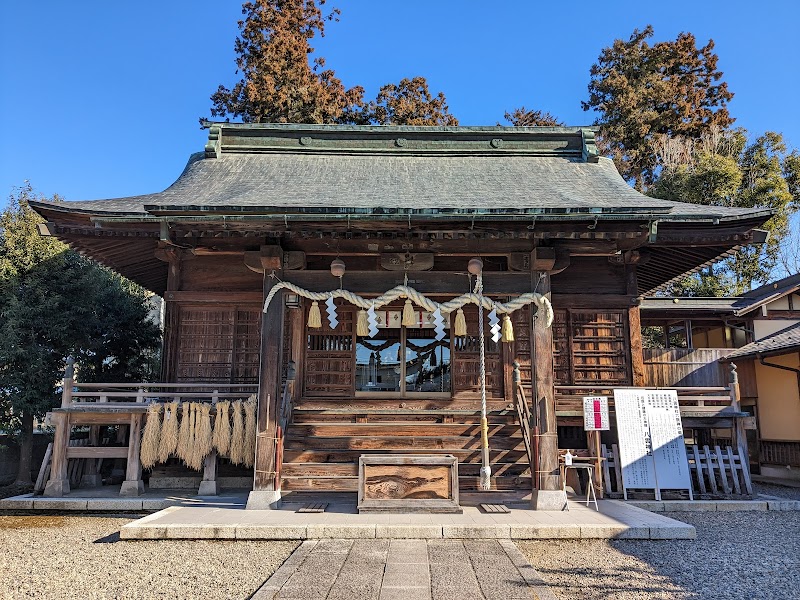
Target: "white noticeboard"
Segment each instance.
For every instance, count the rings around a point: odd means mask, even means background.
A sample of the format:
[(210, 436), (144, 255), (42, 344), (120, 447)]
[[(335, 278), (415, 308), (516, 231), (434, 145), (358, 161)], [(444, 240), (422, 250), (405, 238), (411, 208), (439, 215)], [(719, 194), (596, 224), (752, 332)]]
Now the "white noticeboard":
[(619, 459), (623, 475), (623, 484), (627, 500), (627, 488), (654, 489), (657, 501), (661, 498), (660, 489), (687, 489), (692, 499), (692, 493), (688, 462), (685, 449), (677, 392), (672, 390), (620, 389), (614, 391), (616, 416), (619, 442)]
[(610, 424), (608, 402), (608, 397), (593, 396), (591, 397), (583, 397), (584, 421), (584, 431), (590, 431), (610, 430)]

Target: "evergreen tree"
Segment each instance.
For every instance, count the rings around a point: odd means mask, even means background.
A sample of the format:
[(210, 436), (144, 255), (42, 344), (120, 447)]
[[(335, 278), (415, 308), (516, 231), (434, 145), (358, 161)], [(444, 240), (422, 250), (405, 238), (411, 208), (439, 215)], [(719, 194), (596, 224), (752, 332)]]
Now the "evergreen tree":
[(658, 134), (697, 139), (712, 126), (726, 130), (733, 122), (726, 106), (733, 96), (726, 83), (721, 81), (723, 74), (717, 67), (718, 57), (714, 52), (713, 39), (699, 49), (692, 33), (680, 33), (675, 41), (660, 42), (650, 45), (647, 40), (653, 36), (653, 28), (649, 25), (643, 30), (635, 30), (628, 41), (616, 39), (611, 46), (603, 49), (597, 61), (590, 69), (589, 100), (581, 103), (584, 110), (596, 110), (600, 115), (594, 123), (601, 126), (600, 144), (603, 151), (612, 156), (621, 174), (639, 190), (644, 190), (656, 180), (659, 166), (653, 146), (654, 138)]
[(0, 416), (0, 428), (19, 435), (21, 453), (17, 483), (30, 484), (32, 438), (34, 421), (58, 404), (58, 389), (68, 355), (76, 356), (82, 369), (81, 377), (88, 381), (113, 377), (117, 380), (140, 380), (152, 374), (153, 355), (160, 339), (158, 327), (148, 319), (149, 306), (147, 291), (82, 257), (57, 240), (39, 236), (38, 225), (42, 220), (28, 207), (28, 200), (35, 198), (34, 190), (27, 184), (10, 197), (9, 205), (0, 217)]

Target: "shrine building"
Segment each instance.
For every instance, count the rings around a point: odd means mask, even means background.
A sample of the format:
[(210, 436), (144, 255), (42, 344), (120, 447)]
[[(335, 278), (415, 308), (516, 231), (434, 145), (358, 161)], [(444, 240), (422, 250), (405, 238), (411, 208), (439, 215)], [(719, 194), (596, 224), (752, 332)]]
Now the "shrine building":
[[(576, 448), (589, 454), (616, 443), (615, 429), (584, 433), (581, 396), (649, 385), (642, 357), (640, 300), (744, 246), (765, 241), (760, 227), (772, 214), (767, 210), (698, 205), (650, 198), (629, 187), (609, 159), (599, 156), (592, 127), (432, 127), (209, 123), (206, 148), (192, 156), (176, 182), (160, 193), (104, 200), (30, 203), (45, 220), (42, 231), (163, 297), (165, 304), (161, 381), (83, 385), (70, 371), (62, 406), (52, 412), (56, 435), (46, 495), (59, 496), (100, 477), (89, 469), (79, 481), (71, 476), (70, 462), (88, 457), (126, 460), (122, 494), (135, 495), (163, 480), (186, 480), (210, 494), (227, 485), (252, 487), (251, 506), (264, 507), (293, 492), (357, 492), (360, 457), (378, 455), (455, 456), (460, 493), (481, 490), (481, 467), (491, 466), (489, 490), (502, 495), (531, 496), (534, 507), (544, 508), (562, 489), (558, 449)], [(232, 459), (213, 447), (188, 466), (172, 452), (142, 472), (140, 439), (153, 403), (244, 401), (255, 393), (255, 454)], [(736, 448), (736, 420), (745, 416), (734, 403), (702, 402), (703, 391), (688, 391), (681, 405), (684, 429), (728, 428)], [(70, 446), (71, 435), (79, 427), (90, 427), (94, 451)], [(114, 427), (124, 447), (104, 446), (103, 427)], [(408, 479), (409, 498), (426, 485)]]

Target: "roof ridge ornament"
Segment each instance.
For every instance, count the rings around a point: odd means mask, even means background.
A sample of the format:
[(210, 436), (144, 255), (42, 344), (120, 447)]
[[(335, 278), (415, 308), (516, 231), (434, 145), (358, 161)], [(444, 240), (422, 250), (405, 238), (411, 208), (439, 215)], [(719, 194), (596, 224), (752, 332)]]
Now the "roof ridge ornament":
[(586, 128), (581, 128), (582, 148), (582, 157), (585, 162), (595, 163), (599, 162), (599, 151), (596, 144), (595, 133), (592, 129)]
[(206, 158), (219, 158), (222, 152), (222, 146), (221, 139), (222, 127), (219, 125), (213, 125), (209, 127), (209, 134), (207, 142), (204, 149)]

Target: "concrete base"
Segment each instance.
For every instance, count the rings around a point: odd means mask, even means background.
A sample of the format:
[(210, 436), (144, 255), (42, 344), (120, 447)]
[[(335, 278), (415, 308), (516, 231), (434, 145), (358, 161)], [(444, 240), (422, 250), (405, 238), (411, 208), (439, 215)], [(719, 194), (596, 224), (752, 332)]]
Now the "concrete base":
[(199, 484), (197, 495), (200, 496), (214, 496), (218, 495), (218, 486), (216, 481), (201, 481), (200, 486)]
[(567, 497), (565, 492), (561, 490), (536, 490), (532, 492), (531, 501), (531, 507), (533, 510), (554, 511), (563, 511), (567, 506)]
[(70, 493), (70, 487), (69, 480), (65, 479), (61, 480), (54, 480), (52, 479), (47, 482), (43, 495), (47, 497), (62, 497), (65, 495)]
[(281, 491), (250, 491), (245, 509), (252, 510), (276, 510), (280, 508), (281, 500)]
[(127, 480), (122, 483), (119, 495), (127, 497), (139, 496), (144, 494), (144, 485), (143, 481), (139, 480)]

